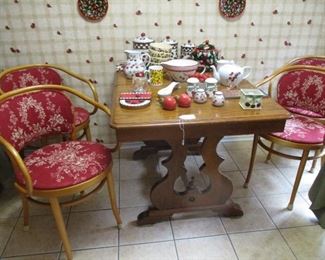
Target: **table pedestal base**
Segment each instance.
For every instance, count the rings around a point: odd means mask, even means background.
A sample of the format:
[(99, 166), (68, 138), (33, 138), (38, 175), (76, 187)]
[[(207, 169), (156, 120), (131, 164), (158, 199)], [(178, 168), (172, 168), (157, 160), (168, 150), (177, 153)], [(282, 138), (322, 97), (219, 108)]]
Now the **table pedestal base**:
[[(218, 170), (220, 164), (223, 160), (216, 152), (216, 148), (223, 136), (216, 136), (212, 133), (204, 138), (202, 142), (198, 142), (199, 139), (187, 139), (184, 144), (178, 139), (165, 140), (167, 141), (161, 144), (169, 146), (171, 151), (168, 158), (161, 163), (168, 169), (168, 173), (151, 188), (150, 198), (152, 203), (152, 207), (138, 215), (138, 225), (151, 224), (169, 219), (173, 214), (178, 213), (203, 210), (212, 210), (223, 216), (242, 216), (243, 212), (238, 204), (236, 204), (230, 199), (233, 188), (231, 181), (220, 173)], [(187, 171), (184, 164), (189, 151), (193, 150), (193, 144), (198, 153), (201, 154), (204, 162), (200, 168), (201, 185), (197, 182), (194, 176), (191, 177), (187, 175)], [(182, 182), (182, 187), (176, 186)]]
[(228, 202), (222, 205), (211, 206), (201, 207), (189, 207), (185, 208), (165, 209), (161, 210), (151, 207), (148, 210), (144, 211), (138, 215), (137, 222), (138, 225), (143, 225), (152, 224), (163, 221), (167, 221), (171, 218), (173, 214), (178, 213), (191, 212), (196, 211), (211, 210), (217, 213), (217, 215), (227, 217), (232, 217), (243, 216), (243, 212), (241, 208), (238, 204), (230, 200)]

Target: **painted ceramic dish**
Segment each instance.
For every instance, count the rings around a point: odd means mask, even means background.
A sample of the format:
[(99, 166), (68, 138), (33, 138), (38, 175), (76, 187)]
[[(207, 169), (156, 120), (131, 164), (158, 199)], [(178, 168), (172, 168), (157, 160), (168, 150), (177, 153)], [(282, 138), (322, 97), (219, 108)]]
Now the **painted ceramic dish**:
[(239, 17), (243, 12), (245, 8), (246, 2), (246, 0), (219, 0), (219, 9), (222, 16), (227, 19), (233, 19)]
[(78, 0), (77, 4), (78, 8), (80, 14), (85, 20), (93, 22), (98, 22), (102, 20), (105, 16), (107, 12), (108, 8), (108, 1), (106, 0)]
[(128, 100), (122, 99), (120, 100), (120, 104), (122, 107), (129, 108), (142, 108), (148, 106), (150, 104), (151, 100)]

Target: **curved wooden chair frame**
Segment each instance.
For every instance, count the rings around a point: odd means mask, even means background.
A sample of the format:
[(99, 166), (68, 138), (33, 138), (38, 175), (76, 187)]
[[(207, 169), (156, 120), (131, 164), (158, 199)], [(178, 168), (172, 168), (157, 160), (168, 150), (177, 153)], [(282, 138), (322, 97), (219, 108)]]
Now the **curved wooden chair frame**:
[[(43, 190), (35, 189), (33, 186), (31, 177), (25, 164), (18, 151), (6, 140), (0, 135), (0, 143), (5, 149), (13, 165), (14, 169), (19, 169), (24, 177), (25, 182), (24, 186), (15, 181), (15, 188), (19, 191), (22, 201), (23, 208), (24, 230), (28, 230), (29, 226), (29, 211), (28, 202), (30, 201), (41, 205), (50, 206), (52, 210), (60, 236), (62, 240), (66, 255), (68, 259), (72, 259), (72, 252), (64, 222), (60, 206), (67, 207), (76, 205), (91, 197), (96, 192), (100, 190), (106, 183), (113, 213), (119, 228), (121, 227), (122, 223), (116, 201), (113, 177), (111, 171), (112, 167), (112, 163), (102, 172), (98, 175), (85, 182), (69, 187), (57, 189)], [(14, 90), (0, 95), (0, 103), (12, 97), (23, 94), (37, 91), (48, 90), (55, 90), (64, 91), (77, 97), (92, 105), (97, 109), (100, 109), (110, 117), (111, 113), (108, 107), (85, 95), (79, 91), (67, 86), (61, 85), (40, 85)], [(75, 127), (70, 136), (71, 140), (76, 140), (76, 134), (77, 130)], [(60, 198), (67, 196), (73, 198), (60, 203)], [(115, 151), (118, 147), (118, 145), (110, 150)], [(47, 202), (42, 201), (38, 198), (47, 199)]]
[[(305, 144), (288, 141), (282, 139), (268, 134), (264, 134), (262, 135), (254, 135), (253, 145), (252, 146), (251, 157), (248, 171), (244, 186), (247, 187), (251, 177), (254, 165), (257, 147), (258, 144), (268, 152), (266, 162), (270, 160), (272, 154), (273, 154), (290, 159), (298, 160), (300, 161), (292, 191), (291, 195), (290, 200), (287, 207), (290, 210), (292, 210), (297, 191), (304, 171), (307, 160), (314, 160), (318, 158), (322, 158), (322, 163), (325, 163), (325, 152), (324, 148), (325, 146), (325, 142), (316, 144)], [(297, 71), (301, 70), (308, 71), (312, 71), (325, 74), (325, 68), (313, 66), (301, 65), (286, 65), (276, 70), (268, 77), (256, 84), (257, 88), (269, 82), (269, 95), (271, 95), (272, 89), (272, 80), (285, 73), (292, 71)], [(302, 152), (301, 156), (297, 156), (288, 154), (281, 152), (276, 148), (274, 144), (276, 144), (283, 147), (287, 147), (301, 150)], [(268, 140), (271, 144), (268, 146), (262, 139)], [(310, 151), (315, 151), (314, 155), (310, 157)]]
[[(78, 80), (84, 83), (88, 86), (91, 91), (92, 95), (92, 97), (97, 103), (98, 101), (98, 94), (96, 88), (93, 83), (89, 80), (78, 74), (62, 66), (53, 64), (29, 64), (25, 65), (22, 65), (13, 67), (5, 70), (0, 73), (0, 79), (9, 73), (25, 69), (34, 68), (48, 68), (56, 70), (72, 77), (73, 78)], [(91, 141), (90, 120), (89, 118), (88, 120), (76, 126), (76, 132), (83, 131), (81, 135), (77, 138), (81, 139), (84, 135), (88, 141)], [(93, 115), (97, 112), (98, 108), (94, 105), (92, 109), (88, 114)], [(0, 88), (0, 93), (1, 95), (5, 92)]]

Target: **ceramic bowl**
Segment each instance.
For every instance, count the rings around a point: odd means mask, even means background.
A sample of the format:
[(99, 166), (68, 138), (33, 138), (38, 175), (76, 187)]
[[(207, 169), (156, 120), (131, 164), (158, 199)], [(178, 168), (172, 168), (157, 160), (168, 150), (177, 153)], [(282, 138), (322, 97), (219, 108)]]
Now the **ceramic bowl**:
[(164, 62), (161, 63), (161, 64), (168, 75), (175, 81), (184, 82), (195, 73), (199, 65), (197, 61), (186, 59), (175, 59)]
[(167, 61), (171, 60), (171, 57), (164, 58), (160, 58), (154, 57), (151, 56), (151, 61), (154, 63), (159, 63), (159, 64), (163, 62), (167, 62)]
[(170, 44), (164, 43), (151, 43), (149, 49), (156, 51), (170, 53), (172, 49), (172, 46), (168, 45)]

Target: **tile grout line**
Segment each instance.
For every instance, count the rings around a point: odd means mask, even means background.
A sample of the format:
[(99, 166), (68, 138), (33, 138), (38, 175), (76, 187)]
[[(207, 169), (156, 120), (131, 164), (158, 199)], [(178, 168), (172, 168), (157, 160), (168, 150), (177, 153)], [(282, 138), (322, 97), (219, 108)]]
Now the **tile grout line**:
[(171, 217), (169, 217), (169, 221), (172, 234), (173, 238), (173, 241), (176, 253), (177, 259), (178, 260), (179, 260), (179, 255), (178, 253), (176, 241), (173, 228)]
[[(297, 258), (295, 254), (294, 254), (293, 250), (290, 246), (287, 241), (282, 234), (279, 228), (274, 221), (258, 197), (254, 189), (251, 189), (255, 197), (260, 204), (271, 221), (275, 227), (277, 229), (269, 229), (272, 230), (277, 230), (280, 235), (283, 239), (283, 240), (295, 258), (296, 260)], [(241, 174), (244, 178), (245, 179), (246, 179), (242, 171), (233, 158), (231, 154), (226, 147), (225, 148), (236, 165), (238, 167)], [(272, 159), (270, 160), (273, 166), (280, 171), (281, 175), (283, 174), (273, 162)], [(262, 231), (268, 231), (266, 230), (259, 230)], [(226, 229), (226, 231), (228, 237), (228, 233)], [(244, 233), (248, 233), (246, 232), (241, 232)], [(259, 231), (255, 231), (253, 232), (257, 232)], [(229, 236), (230, 242), (231, 240)], [(236, 255), (238, 258), (237, 254), (237, 252)], [(263, 149), (262, 152), (264, 152)], [(234, 251), (236, 252), (236, 250)], [(221, 220), (222, 222), (222, 219)]]
[[(122, 227), (120, 228), (123, 228), (123, 220), (121, 214), (121, 186), (120, 173), (121, 167), (120, 162), (121, 156), (120, 147), (118, 150), (118, 203), (119, 211), (122, 221)], [(120, 258), (120, 229), (118, 229), (118, 234), (117, 249), (117, 260), (121, 259)]]
[(18, 224), (20, 215), (22, 211), (22, 208), (20, 214), (16, 217), (16, 221), (12, 228), (12, 229), (8, 238), (2, 251), (0, 255), (0, 258), (4, 256), (3, 255), (5, 252), (10, 240), (17, 225)]

